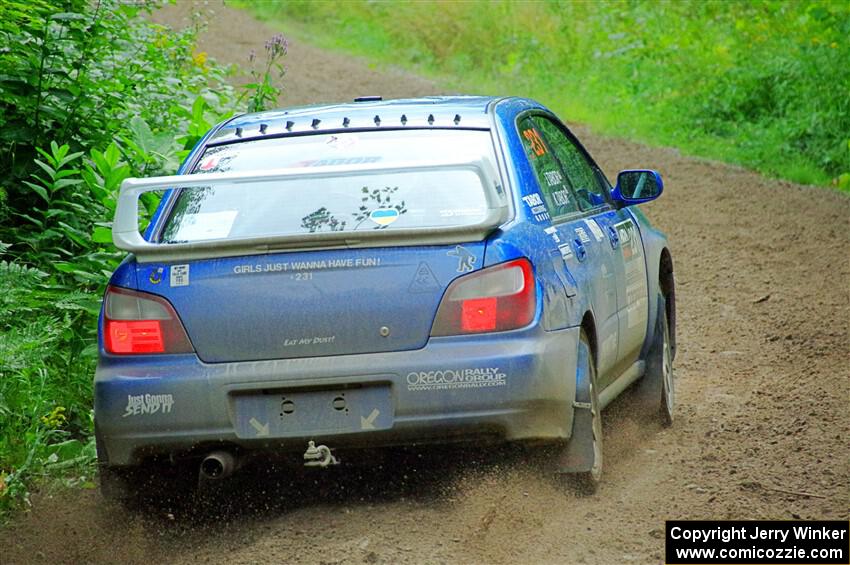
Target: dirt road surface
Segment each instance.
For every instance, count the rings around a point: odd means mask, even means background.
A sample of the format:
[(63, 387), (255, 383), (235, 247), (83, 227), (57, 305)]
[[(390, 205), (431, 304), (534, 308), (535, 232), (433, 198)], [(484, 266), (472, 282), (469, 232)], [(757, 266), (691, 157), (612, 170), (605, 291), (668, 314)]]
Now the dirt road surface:
[[(623, 168), (640, 166), (660, 169), (668, 188), (660, 200), (644, 207), (653, 221), (670, 235), (678, 287), (679, 329), (677, 421), (671, 430), (641, 426), (630, 415), (628, 399), (616, 402), (605, 414), (605, 481), (597, 495), (581, 499), (552, 482), (515, 450), (439, 450), (390, 458), (379, 467), (238, 480), (206, 506), (186, 508), (150, 507), (131, 512), (104, 505), (95, 490), (37, 495), (31, 511), (0, 532), (0, 560), (4, 563), (199, 563), (658, 563), (662, 561), (664, 519), (848, 519), (850, 515), (850, 306), (850, 198), (835, 192), (766, 179), (742, 169), (681, 156), (677, 151), (602, 138), (577, 125), (576, 129), (610, 177)], [(372, 70), (363, 62), (295, 42), (290, 47), (284, 105), (345, 100), (364, 93), (393, 97), (440, 93), (439, 85), (398, 71)], [(214, 13), (201, 47), (222, 61), (241, 63), (274, 32), (248, 15), (213, 4)], [(189, 5), (183, 4), (156, 18), (180, 26)]]

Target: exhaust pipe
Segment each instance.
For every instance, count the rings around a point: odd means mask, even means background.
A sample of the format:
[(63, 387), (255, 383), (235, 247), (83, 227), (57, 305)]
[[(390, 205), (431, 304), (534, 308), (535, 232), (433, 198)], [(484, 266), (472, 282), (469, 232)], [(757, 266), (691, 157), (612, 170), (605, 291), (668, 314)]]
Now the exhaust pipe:
[(203, 478), (210, 480), (219, 480), (229, 477), (237, 468), (237, 461), (233, 454), (227, 451), (220, 450), (208, 454), (202, 461), (200, 467), (200, 473)]

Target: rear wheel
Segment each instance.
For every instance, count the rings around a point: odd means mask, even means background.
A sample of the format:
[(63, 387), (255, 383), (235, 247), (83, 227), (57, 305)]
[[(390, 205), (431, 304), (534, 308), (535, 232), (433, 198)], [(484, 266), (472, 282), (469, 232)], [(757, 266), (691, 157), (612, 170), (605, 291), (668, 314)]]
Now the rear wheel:
[(571, 439), (560, 454), (558, 472), (569, 477), (573, 485), (583, 494), (593, 494), (597, 489), (602, 477), (603, 459), (603, 442), (601, 408), (599, 404), (595, 362), (587, 335), (582, 329), (580, 336), (577, 359), (577, 386)]
[(640, 401), (644, 408), (643, 412), (657, 418), (664, 427), (672, 426), (675, 401), (675, 387), (673, 367), (672, 347), (666, 309), (665, 297), (660, 292), (657, 301), (657, 310), (655, 334), (652, 346), (647, 357), (646, 373), (638, 387), (638, 394)]

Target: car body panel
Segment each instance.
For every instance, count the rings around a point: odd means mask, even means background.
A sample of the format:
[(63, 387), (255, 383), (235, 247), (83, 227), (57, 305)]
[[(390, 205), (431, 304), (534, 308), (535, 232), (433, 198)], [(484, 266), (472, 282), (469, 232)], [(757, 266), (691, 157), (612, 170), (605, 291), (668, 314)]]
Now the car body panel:
[[(349, 354), (399, 350), (420, 349), (427, 342), (438, 305), (448, 284), (461, 274), (481, 268), (485, 244), (479, 243), (441, 246), (377, 248), (279, 253), (256, 256), (197, 260), (179, 264), (145, 264), (139, 266), (139, 290), (166, 297), (179, 313), (189, 337), (200, 359), (208, 363)], [(171, 275), (180, 268), (188, 279), (175, 285)]]
[[(388, 445), (413, 441), (442, 441), (487, 435), (503, 439), (555, 439), (569, 436), (574, 388), (575, 362), (571, 353), (577, 348), (578, 328), (547, 332), (538, 326), (500, 334), (496, 340), (491, 335), (433, 338), (422, 350), (231, 363), (205, 364), (193, 355), (155, 355), (131, 365), (120, 359), (101, 357), (94, 389), (97, 417), (110, 465), (134, 465), (154, 453), (188, 453), (223, 444), (246, 449), (304, 450), (307, 437), (331, 441), (336, 446)], [(368, 420), (377, 404), (358, 405), (354, 426), (330, 432), (326, 427), (289, 434), (285, 431), (286, 416), (259, 406), (251, 406), (252, 412), (239, 414), (236, 409), (238, 397), (292, 397), (300, 392), (320, 390), (337, 393), (368, 387), (386, 387), (390, 394), (392, 415), (382, 412), (367, 424), (360, 422), (360, 415)]]
[[(543, 105), (521, 98), (437, 97), (298, 108), (236, 117), (213, 128), (188, 157), (180, 172), (193, 171), (207, 147), (256, 139), (345, 131), (417, 128), (472, 128), (491, 131), (497, 174), (510, 200), (510, 214), (481, 240), (462, 243), (466, 256), (450, 244), (279, 251), (264, 254), (140, 262), (128, 257), (109, 282), (166, 297), (179, 314), (197, 353), (175, 355), (117, 356), (105, 351), (101, 318), (100, 358), (95, 379), (95, 409), (99, 435), (110, 465), (135, 465), (153, 454), (194, 454), (222, 445), (250, 451), (298, 451), (312, 438), (340, 447), (450, 441), (488, 435), (500, 440), (564, 440), (571, 434), (577, 386), (576, 354), (581, 329), (590, 334), (605, 400), (640, 374), (654, 332), (661, 257), (668, 247), (666, 238), (636, 208), (608, 205), (555, 222), (535, 202), (541, 191), (517, 128), (517, 119), (530, 112), (556, 119)], [(533, 321), (524, 328), (505, 332), (430, 338), (430, 327), (447, 286), (462, 275), (523, 257), (533, 265), (537, 303)], [(177, 195), (166, 194), (144, 238), (156, 242)], [(283, 403), (290, 401), (313, 414), (345, 394), (347, 411), (291, 418)], [(172, 271), (188, 264), (189, 285), (171, 285)]]

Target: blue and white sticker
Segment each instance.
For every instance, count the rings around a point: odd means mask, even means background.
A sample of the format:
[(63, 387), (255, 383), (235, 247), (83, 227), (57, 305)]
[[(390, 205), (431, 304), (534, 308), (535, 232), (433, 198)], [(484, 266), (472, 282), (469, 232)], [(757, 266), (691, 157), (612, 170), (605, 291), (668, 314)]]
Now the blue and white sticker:
[(392, 208), (379, 208), (372, 211), (369, 216), (372, 221), (381, 226), (386, 226), (396, 221), (399, 216), (399, 210)]

